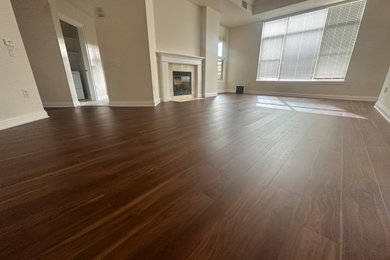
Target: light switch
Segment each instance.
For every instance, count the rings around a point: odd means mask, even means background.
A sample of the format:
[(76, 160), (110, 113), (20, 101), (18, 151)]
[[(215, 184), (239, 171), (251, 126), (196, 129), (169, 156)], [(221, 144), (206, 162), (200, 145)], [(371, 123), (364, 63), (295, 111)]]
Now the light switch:
[(4, 44), (7, 46), (13, 46), (14, 48), (14, 42), (11, 40), (3, 39)]

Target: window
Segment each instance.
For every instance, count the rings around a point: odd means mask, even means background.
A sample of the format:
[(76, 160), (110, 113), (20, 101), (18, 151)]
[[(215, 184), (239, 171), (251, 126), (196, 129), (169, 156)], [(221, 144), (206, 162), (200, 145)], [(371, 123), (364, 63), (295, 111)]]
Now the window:
[(224, 44), (221, 40), (218, 44), (218, 55), (217, 66), (218, 80), (223, 80), (224, 62)]
[(358, 33), (366, 2), (365, 0), (356, 1), (323, 9), (268, 22), (263, 24), (257, 80), (296, 81), (337, 80), (344, 80), (346, 75)]

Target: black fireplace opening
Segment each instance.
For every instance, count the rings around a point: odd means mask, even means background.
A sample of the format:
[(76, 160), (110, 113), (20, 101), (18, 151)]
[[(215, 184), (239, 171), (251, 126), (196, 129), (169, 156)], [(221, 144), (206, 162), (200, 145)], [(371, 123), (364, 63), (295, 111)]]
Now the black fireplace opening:
[(192, 77), (191, 72), (173, 71), (173, 92), (174, 96), (189, 95), (193, 94), (192, 93), (192, 86), (191, 88), (192, 81)]

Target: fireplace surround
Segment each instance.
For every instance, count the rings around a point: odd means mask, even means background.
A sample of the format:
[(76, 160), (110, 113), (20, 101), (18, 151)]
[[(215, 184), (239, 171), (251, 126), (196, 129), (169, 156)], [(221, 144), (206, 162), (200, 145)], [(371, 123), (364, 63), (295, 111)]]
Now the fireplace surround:
[[(174, 93), (174, 89), (173, 84), (170, 79), (174, 79), (172, 72), (177, 70), (170, 71), (171, 66), (184, 65), (193, 65), (194, 69), (193, 73), (191, 73), (191, 93), (195, 98), (200, 98), (205, 96), (205, 92), (202, 83), (202, 66), (204, 58), (202, 57), (177, 54), (162, 52), (157, 52), (159, 64), (160, 84), (160, 91), (161, 101), (166, 102), (171, 101), (175, 95), (170, 93)], [(183, 96), (186, 94), (182, 94)]]

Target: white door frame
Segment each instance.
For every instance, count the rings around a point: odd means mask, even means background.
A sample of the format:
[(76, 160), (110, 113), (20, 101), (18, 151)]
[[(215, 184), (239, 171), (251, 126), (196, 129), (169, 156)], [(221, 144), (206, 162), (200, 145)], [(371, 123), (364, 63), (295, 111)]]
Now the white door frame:
[[(78, 31), (79, 40), (80, 42), (83, 61), (86, 72), (88, 84), (88, 86), (92, 101), (97, 101), (98, 99), (96, 88), (96, 85), (94, 80), (90, 57), (88, 47), (88, 45), (85, 39), (84, 28), (83, 24), (82, 24), (67, 16), (59, 12), (57, 14), (60, 22), (61, 20), (76, 27)], [(68, 74), (68, 78), (73, 78), (73, 76)], [(68, 70), (66, 70), (66, 73), (68, 73)], [(69, 71), (70, 71), (71, 74), (71, 68)], [(62, 30), (61, 33), (62, 35)]]

